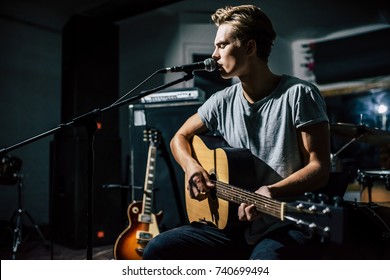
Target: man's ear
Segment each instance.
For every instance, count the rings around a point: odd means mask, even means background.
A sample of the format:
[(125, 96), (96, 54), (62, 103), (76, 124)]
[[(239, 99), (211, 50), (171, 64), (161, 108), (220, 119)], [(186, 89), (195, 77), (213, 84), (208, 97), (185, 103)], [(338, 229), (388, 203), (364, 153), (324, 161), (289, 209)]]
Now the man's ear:
[(256, 55), (257, 50), (257, 46), (256, 41), (252, 39), (247, 42), (247, 50), (246, 50), (248, 55), (256, 54), (254, 55)]

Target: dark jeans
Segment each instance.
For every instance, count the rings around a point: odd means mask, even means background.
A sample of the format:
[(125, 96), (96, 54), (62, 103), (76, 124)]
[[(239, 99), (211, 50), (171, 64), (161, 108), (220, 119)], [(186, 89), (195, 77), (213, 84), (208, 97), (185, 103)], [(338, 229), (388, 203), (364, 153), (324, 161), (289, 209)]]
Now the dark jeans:
[(283, 227), (268, 234), (254, 246), (250, 246), (245, 242), (243, 229), (234, 231), (227, 233), (218, 229), (214, 226), (198, 223), (191, 224), (178, 227), (161, 233), (150, 241), (146, 247), (143, 256), (143, 260), (154, 260), (158, 259), (175, 260), (197, 260), (248, 259), (261, 259), (265, 260), (288, 259), (316, 259), (318, 252), (314, 241), (306, 237), (305, 233), (298, 230), (291, 226)]

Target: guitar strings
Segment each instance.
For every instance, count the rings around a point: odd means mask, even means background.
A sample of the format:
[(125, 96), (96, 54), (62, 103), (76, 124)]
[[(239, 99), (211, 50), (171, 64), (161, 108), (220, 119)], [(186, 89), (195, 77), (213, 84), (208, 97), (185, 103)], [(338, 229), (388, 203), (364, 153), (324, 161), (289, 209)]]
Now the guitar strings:
[[(252, 203), (261, 209), (268, 210), (265, 212), (273, 211), (275, 217), (281, 217), (280, 214), (283, 214), (283, 218), (286, 214), (286, 211), (293, 213), (300, 213), (313, 214), (313, 210), (308, 209), (304, 209), (290, 206), (287, 204), (261, 195), (220, 181), (215, 181), (211, 180), (219, 187), (223, 189), (219, 193), (217, 188), (217, 196), (222, 198), (226, 198), (229, 200), (233, 200), (238, 203), (244, 202), (238, 200), (237, 194), (241, 194), (242, 197), (247, 199), (247, 202)], [(326, 214), (320, 211), (315, 213), (318, 215), (324, 215)], [(269, 205), (263, 205), (262, 203), (267, 204)]]
[(217, 196), (224, 198), (231, 198), (228, 200), (233, 200), (238, 203), (240, 203), (238, 194), (242, 196), (241, 197), (246, 199), (248, 203), (253, 203), (260, 211), (268, 213), (280, 218), (282, 212), (285, 212), (281, 209), (284, 209), (282, 203), (256, 193), (251, 192), (228, 184), (220, 181), (213, 181), (217, 187), (221, 187), (224, 191), (219, 193), (217, 188)]
[[(245, 194), (247, 198), (253, 198), (251, 199), (261, 200), (264, 202), (270, 203), (274, 203), (275, 205), (279, 205), (282, 203), (281, 202), (273, 200), (274, 199), (269, 198), (253, 192), (248, 191), (232, 185), (219, 181), (214, 181), (214, 183), (218, 186), (222, 187), (229, 191), (233, 191), (233, 190), (240, 193)], [(236, 192), (229, 192), (234, 194)]]
[(237, 194), (237, 192), (241, 194), (244, 194), (246, 198), (250, 199), (259, 200), (265, 203), (272, 204), (272, 203), (277, 206), (281, 205), (280, 204), (280, 202), (273, 200), (269, 198), (256, 193), (251, 192), (237, 187), (220, 181), (215, 181), (216, 185), (217, 185), (226, 189), (225, 190), (229, 191), (230, 194)]

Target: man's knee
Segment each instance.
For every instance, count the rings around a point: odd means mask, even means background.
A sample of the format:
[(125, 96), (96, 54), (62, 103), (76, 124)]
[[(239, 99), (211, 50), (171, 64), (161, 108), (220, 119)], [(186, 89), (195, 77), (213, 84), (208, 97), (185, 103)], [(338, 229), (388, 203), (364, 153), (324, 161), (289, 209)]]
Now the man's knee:
[(160, 241), (159, 243), (157, 239), (158, 237), (157, 235), (156, 237), (150, 240), (144, 249), (143, 254), (143, 256), (142, 254), (144, 260), (151, 260), (160, 259), (159, 252), (161, 252), (162, 248), (160, 250), (159, 247)]

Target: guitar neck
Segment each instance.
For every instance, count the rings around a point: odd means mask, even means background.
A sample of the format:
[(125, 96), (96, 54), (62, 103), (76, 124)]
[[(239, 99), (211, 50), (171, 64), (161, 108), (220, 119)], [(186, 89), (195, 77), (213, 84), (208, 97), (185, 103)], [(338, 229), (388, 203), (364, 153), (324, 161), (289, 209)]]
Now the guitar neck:
[(275, 217), (281, 219), (279, 220), (284, 220), (285, 211), (286, 203), (277, 201), (259, 194), (242, 189), (219, 181), (215, 181), (215, 183), (217, 190), (216, 194), (219, 198), (238, 204), (244, 203), (249, 204), (254, 204), (257, 210), (261, 212)]
[(156, 146), (155, 146), (151, 144), (149, 146), (148, 153), (148, 157), (145, 178), (144, 189), (143, 202), (143, 206), (141, 215), (148, 215), (150, 216), (152, 212), (152, 201), (153, 189), (152, 191), (153, 186), (155, 173), (156, 157), (157, 150)]

